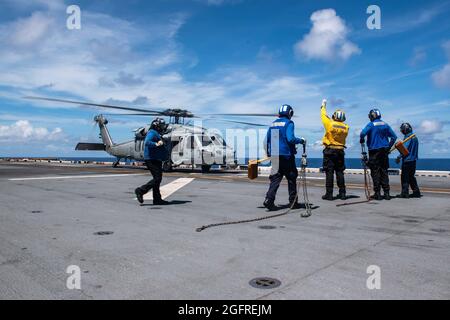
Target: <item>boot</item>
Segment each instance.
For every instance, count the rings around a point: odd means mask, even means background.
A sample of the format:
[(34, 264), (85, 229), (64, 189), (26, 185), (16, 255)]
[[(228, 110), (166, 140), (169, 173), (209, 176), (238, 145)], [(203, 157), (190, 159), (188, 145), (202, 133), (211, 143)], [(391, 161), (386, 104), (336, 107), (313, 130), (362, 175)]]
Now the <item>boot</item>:
[(265, 208), (266, 208), (270, 211), (273, 211), (276, 207), (273, 200), (268, 199), (266, 198), (263, 204)]
[(329, 192), (326, 192), (326, 194), (322, 196), (322, 199), (325, 200), (331, 201), (335, 200), (333, 198), (333, 194)]
[(160, 199), (154, 199), (153, 202), (154, 205), (168, 205), (169, 203), (170, 202)]
[(341, 200), (345, 200), (347, 199), (346, 195), (346, 191), (344, 190), (340, 190), (338, 196), (339, 199)]
[(389, 191), (385, 191), (384, 194), (384, 199), (387, 200), (391, 200), (392, 198), (390, 195)]
[(413, 191), (413, 193), (409, 196), (412, 198), (418, 198), (422, 197), (421, 193), (419, 192), (421, 191)]
[(397, 194), (397, 198), (402, 198), (407, 199), (409, 198), (409, 194), (407, 193), (402, 192), (402, 194), (401, 192), (398, 196)]
[(135, 188), (135, 193), (137, 200), (140, 204), (144, 203), (143, 195), (139, 188), (137, 188), (136, 190)]
[(376, 200), (383, 200), (383, 198), (378, 190), (376, 193), (375, 191), (375, 194), (370, 197), (371, 199)]
[(291, 201), (289, 205), (289, 208), (294, 209), (298, 209), (302, 208), (301, 206), (297, 201), (293, 202)]

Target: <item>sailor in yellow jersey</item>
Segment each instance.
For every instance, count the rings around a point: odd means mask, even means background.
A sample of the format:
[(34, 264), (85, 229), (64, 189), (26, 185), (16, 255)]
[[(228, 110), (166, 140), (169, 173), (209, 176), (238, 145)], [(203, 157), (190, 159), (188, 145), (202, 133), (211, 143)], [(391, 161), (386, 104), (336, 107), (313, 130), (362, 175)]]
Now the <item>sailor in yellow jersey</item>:
[(337, 183), (339, 190), (338, 198), (344, 200), (346, 199), (346, 192), (344, 175), (345, 165), (345, 144), (349, 129), (348, 125), (344, 123), (346, 119), (344, 111), (338, 109), (333, 113), (332, 118), (328, 118), (326, 107), (326, 100), (323, 100), (321, 108), (321, 118), (324, 126), (325, 132), (322, 142), (324, 146), (323, 155), (323, 169), (326, 174), (326, 194), (321, 198), (325, 200), (333, 200), (334, 172), (336, 175)]

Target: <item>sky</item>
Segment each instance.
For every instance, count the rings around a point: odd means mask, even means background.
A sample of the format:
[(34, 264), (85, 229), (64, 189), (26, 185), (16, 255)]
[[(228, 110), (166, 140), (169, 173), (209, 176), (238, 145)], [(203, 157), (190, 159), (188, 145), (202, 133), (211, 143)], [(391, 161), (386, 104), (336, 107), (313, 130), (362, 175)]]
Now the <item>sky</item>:
[[(0, 156), (104, 156), (100, 154), (74, 151), (77, 141), (98, 141), (98, 131), (92, 121), (94, 115), (108, 111), (71, 105), (25, 100), (28, 95), (55, 97), (152, 109), (176, 107), (186, 108), (195, 113), (234, 112), (277, 112), (279, 106), (286, 103), (294, 106), (296, 134), (307, 139), (310, 156), (321, 156), (323, 129), (320, 119), (321, 100), (327, 98), (330, 115), (336, 108), (345, 110), (350, 127), (347, 156), (359, 155), (359, 131), (368, 123), (367, 112), (375, 106), (381, 110), (383, 117), (400, 137), (399, 127), (402, 122), (410, 122), (421, 141), (420, 158), (450, 158), (450, 1), (368, 1), (212, 0), (136, 0), (126, 1), (0, 0)], [(150, 118), (108, 116), (110, 130), (115, 142), (133, 139), (133, 129), (149, 124)], [(67, 29), (67, 6), (77, 4), (81, 10), (81, 29)], [(367, 7), (372, 4), (378, 5), (381, 13), (381, 29), (369, 29)], [(225, 124), (209, 120), (203, 126), (225, 129)], [(269, 124), (273, 119), (253, 118), (240, 120)], [(234, 124), (234, 128), (250, 128)]]

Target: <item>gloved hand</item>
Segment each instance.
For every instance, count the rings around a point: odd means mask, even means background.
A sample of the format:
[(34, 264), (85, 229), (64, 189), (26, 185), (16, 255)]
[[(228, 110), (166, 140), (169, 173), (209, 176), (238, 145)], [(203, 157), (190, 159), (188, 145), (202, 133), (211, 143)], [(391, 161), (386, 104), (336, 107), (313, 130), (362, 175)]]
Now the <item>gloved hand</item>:
[(364, 144), (365, 143), (365, 139), (364, 138), (360, 138), (360, 144)]
[(322, 107), (326, 107), (327, 101), (326, 99), (323, 99), (322, 103)]
[(158, 147), (163, 145), (165, 143), (161, 140), (157, 142), (156, 145), (157, 147), (158, 145)]
[(401, 158), (403, 157), (399, 156), (398, 156), (395, 161), (398, 165), (401, 161)]
[(299, 142), (303, 145), (306, 145), (307, 142), (305, 138), (301, 137), (303, 138), (300, 138), (301, 142)]

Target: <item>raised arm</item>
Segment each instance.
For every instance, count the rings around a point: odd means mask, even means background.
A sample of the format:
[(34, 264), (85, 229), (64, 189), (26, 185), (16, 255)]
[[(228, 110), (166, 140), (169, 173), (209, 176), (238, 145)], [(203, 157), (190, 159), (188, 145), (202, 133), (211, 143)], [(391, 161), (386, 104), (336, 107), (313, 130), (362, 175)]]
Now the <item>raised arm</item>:
[(330, 119), (327, 114), (326, 105), (327, 102), (325, 98), (322, 102), (321, 109), (321, 118), (324, 125), (326, 127), (328, 126), (331, 120)]

